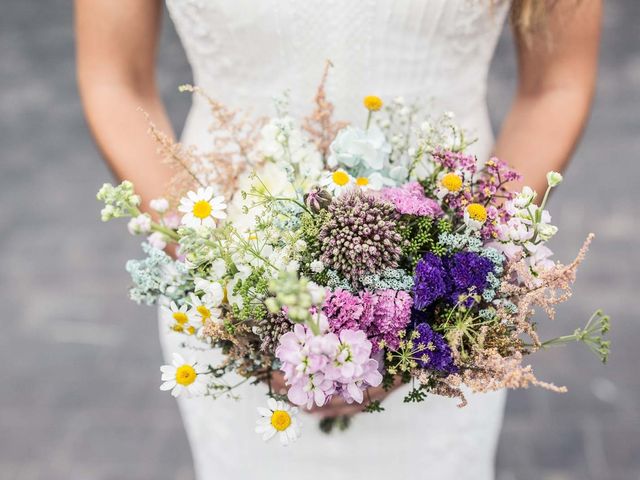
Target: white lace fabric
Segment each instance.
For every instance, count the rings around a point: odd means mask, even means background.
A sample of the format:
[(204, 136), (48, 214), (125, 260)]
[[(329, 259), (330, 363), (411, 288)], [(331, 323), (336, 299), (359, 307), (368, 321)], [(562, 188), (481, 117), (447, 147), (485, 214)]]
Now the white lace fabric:
[[(167, 5), (193, 69), (195, 83), (228, 106), (249, 109), (259, 115), (273, 115), (272, 96), (290, 91), (291, 113), (299, 118), (311, 112), (313, 98), (327, 58), (333, 63), (327, 88), (329, 97), (336, 107), (336, 118), (360, 124), (367, 116), (361, 105), (362, 97), (371, 93), (388, 100), (402, 95), (407, 101), (427, 102), (436, 112), (453, 111), (461, 124), (479, 138), (472, 150), (482, 159), (489, 154), (493, 139), (486, 109), (486, 88), (488, 68), (509, 5), (509, 1), (477, 0), (167, 0)], [(384, 413), (358, 415), (349, 431), (328, 436), (318, 431), (315, 419), (307, 416), (301, 441), (286, 449), (275, 443), (265, 445), (253, 431), (257, 406), (264, 404), (264, 390), (249, 385), (239, 391), (241, 400), (203, 398), (179, 401), (192, 450), (198, 479), (354, 479), (425, 479), (488, 480), (493, 478), (494, 454), (502, 418), (504, 394), (470, 395), (470, 406), (458, 410), (455, 400), (431, 397), (420, 405), (402, 403), (403, 391), (395, 392), (386, 400)], [(185, 127), (183, 141), (207, 150), (207, 107), (196, 100)], [(160, 315), (160, 335), (165, 355), (181, 350), (182, 338), (168, 330), (168, 317)], [(197, 355), (213, 360), (217, 352), (201, 352)]]

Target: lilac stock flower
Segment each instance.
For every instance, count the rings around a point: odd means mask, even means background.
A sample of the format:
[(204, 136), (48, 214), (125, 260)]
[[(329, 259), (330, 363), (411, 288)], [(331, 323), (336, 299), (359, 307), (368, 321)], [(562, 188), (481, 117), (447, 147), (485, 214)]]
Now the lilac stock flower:
[(453, 373), (457, 371), (450, 348), (443, 336), (436, 332), (426, 323), (421, 323), (416, 326), (415, 330), (419, 335), (414, 341), (416, 348), (414, 354), (420, 367), (444, 372)]
[(370, 386), (377, 386), (382, 382), (382, 377), (378, 370), (378, 362), (371, 358), (372, 345), (363, 332), (346, 329), (340, 332), (340, 337), (334, 333), (326, 333), (319, 335), (314, 335), (309, 328), (301, 324), (295, 324), (294, 330), (283, 335), (275, 355), (282, 363), (281, 369), (289, 386), (288, 397), (292, 403), (310, 408), (314, 405), (322, 406), (335, 394), (339, 394), (348, 402), (356, 401), (360, 403), (363, 399), (363, 391)]

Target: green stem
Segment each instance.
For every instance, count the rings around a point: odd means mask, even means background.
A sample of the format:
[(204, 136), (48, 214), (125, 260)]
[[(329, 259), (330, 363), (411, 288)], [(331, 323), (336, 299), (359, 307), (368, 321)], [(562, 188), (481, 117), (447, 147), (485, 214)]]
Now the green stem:
[(180, 237), (179, 236), (175, 231), (167, 227), (166, 227), (154, 222), (152, 222), (151, 229), (153, 231), (161, 233), (177, 243), (178, 242)]

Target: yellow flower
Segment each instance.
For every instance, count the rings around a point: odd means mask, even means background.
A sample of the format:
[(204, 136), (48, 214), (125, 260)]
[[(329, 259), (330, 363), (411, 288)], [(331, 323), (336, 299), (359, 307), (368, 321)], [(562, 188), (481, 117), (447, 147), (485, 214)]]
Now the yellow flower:
[(479, 230), (486, 221), (488, 216), (486, 208), (482, 205), (478, 203), (471, 203), (465, 208), (464, 215), (464, 219), (465, 223), (470, 229), (475, 230)]
[(467, 211), (472, 219), (484, 223), (487, 218), (487, 212), (484, 206), (478, 203), (473, 203), (467, 206)]
[(333, 172), (332, 177), (333, 182), (337, 185), (342, 187), (348, 184), (350, 180), (349, 176), (345, 171), (341, 170), (336, 170), (338, 171)]
[(454, 173), (448, 173), (442, 177), (441, 181), (441, 185), (449, 191), (451, 192), (455, 192), (459, 191), (462, 187), (462, 178), (458, 175)]
[(377, 111), (381, 109), (383, 105), (383, 102), (378, 96), (370, 95), (364, 98), (363, 102), (365, 107), (370, 111)]

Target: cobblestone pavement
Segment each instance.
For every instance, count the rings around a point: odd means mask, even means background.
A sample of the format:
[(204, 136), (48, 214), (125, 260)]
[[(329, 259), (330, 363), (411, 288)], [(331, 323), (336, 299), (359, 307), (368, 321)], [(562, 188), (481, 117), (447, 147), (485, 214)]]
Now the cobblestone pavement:
[[(137, 242), (124, 236), (123, 224), (99, 224), (94, 192), (109, 176), (87, 134), (74, 84), (71, 1), (4, 0), (0, 17), (0, 253), (0, 301), (4, 308), (0, 338), (0, 478), (26, 480), (193, 479), (188, 448), (174, 400), (158, 391), (159, 348), (153, 310), (135, 306), (126, 300), (127, 277), (123, 267), (124, 260), (139, 254)], [(639, 352), (640, 326), (632, 301), (638, 292), (640, 256), (636, 239), (640, 229), (637, 219), (640, 139), (640, 56), (632, 50), (640, 45), (640, 3), (636, 0), (607, 1), (601, 75), (592, 120), (563, 185), (552, 202), (556, 221), (564, 228), (554, 246), (560, 258), (567, 260), (590, 229), (599, 234), (579, 279), (572, 303), (560, 309), (558, 321), (543, 328), (545, 336), (573, 330), (599, 305), (614, 316), (613, 353), (609, 366), (603, 367), (581, 347), (559, 349), (533, 360), (541, 377), (570, 386), (568, 395), (555, 395), (537, 389), (510, 394), (498, 460), (499, 480), (567, 479), (636, 480), (640, 478)], [(175, 86), (190, 79), (188, 68), (173, 30), (167, 25), (161, 51), (159, 79), (175, 124), (182, 124), (189, 100), (175, 92)], [(513, 87), (515, 67), (507, 35), (499, 46), (490, 81), (491, 114), (498, 125)]]

